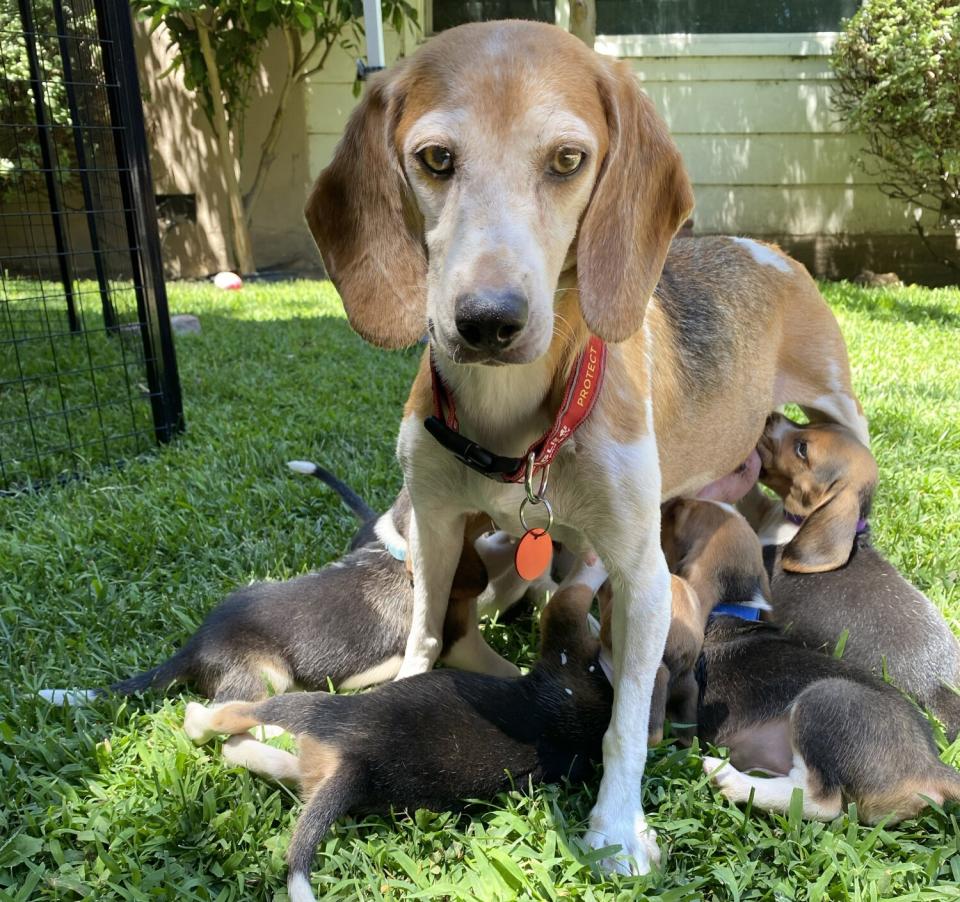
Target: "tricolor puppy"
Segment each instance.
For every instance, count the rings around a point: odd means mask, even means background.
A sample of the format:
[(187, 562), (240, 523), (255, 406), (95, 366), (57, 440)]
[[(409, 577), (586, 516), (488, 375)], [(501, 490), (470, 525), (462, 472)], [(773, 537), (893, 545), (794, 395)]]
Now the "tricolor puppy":
[[(413, 591), (405, 557), (409, 508), (403, 491), (389, 512), (379, 518), (353, 491), (321, 466), (295, 461), (297, 471), (313, 474), (335, 489), (363, 523), (347, 555), (317, 572), (283, 582), (259, 582), (234, 592), (208, 615), (193, 636), (170, 659), (152, 669), (111, 686), (111, 691), (129, 694), (185, 682), (216, 702), (263, 699), (295, 687), (312, 689), (364, 687), (394, 678), (400, 666), (412, 615)], [(487, 571), (473, 544), (473, 534), (464, 537), (444, 628), (444, 661), (452, 666), (486, 670), (498, 668), (503, 676), (518, 673), (489, 650), (476, 627), (476, 598), (487, 587)]]
[(760, 479), (781, 497), (782, 503), (753, 495), (745, 511), (757, 524), (771, 576), (773, 620), (783, 625), (790, 635), (807, 646), (832, 653), (842, 642), (844, 659), (878, 675), (885, 672), (895, 684), (937, 715), (952, 741), (960, 731), (960, 644), (936, 606), (909, 582), (874, 548), (866, 525), (878, 472), (872, 455), (848, 429), (837, 425), (802, 426), (780, 415), (772, 415), (759, 445), (763, 466)]
[[(856, 803), (860, 818), (871, 823), (888, 816), (894, 821), (915, 815), (931, 801), (960, 800), (960, 774), (940, 761), (927, 720), (898, 690), (848, 662), (801, 646), (777, 626), (756, 620), (758, 593), (765, 582), (760, 546), (754, 533), (737, 512), (709, 502), (682, 501), (665, 515), (665, 545), (673, 547), (669, 555), (697, 587), (694, 596), (704, 600), (699, 613), (706, 627), (693, 696), (699, 740), (729, 748), (730, 763), (705, 756), (704, 769), (729, 800), (746, 803), (752, 793), (755, 806), (786, 813), (795, 787), (802, 790), (805, 817), (828, 820), (840, 815), (847, 804)], [(750, 776), (749, 771), (764, 771), (772, 777)]]
[(486, 799), (515, 786), (523, 788), (531, 781), (581, 780), (593, 772), (592, 763), (600, 758), (602, 736), (609, 720), (613, 693), (598, 664), (599, 644), (587, 630), (586, 615), (605, 572), (599, 566), (583, 569), (559, 590), (543, 611), (540, 661), (526, 677), (503, 678), (446, 669), (426, 673), (362, 694), (341, 697), (324, 693), (296, 693), (257, 703), (233, 703), (208, 709), (196, 703), (188, 705), (184, 726), (191, 738), (200, 743), (217, 734), (238, 734), (258, 725), (279, 725), (297, 736), (298, 756), (237, 735), (223, 745), (226, 759), (264, 775), (299, 784), (305, 803), (288, 850), (288, 889), (293, 902), (313, 899), (309, 876), (318, 843), (337, 819), (348, 813), (386, 812), (392, 808), (441, 810), (462, 805), (467, 798)]
[(701, 651), (708, 618), (716, 610), (753, 620), (769, 609), (770, 589), (760, 547), (748, 522), (726, 504), (702, 500), (674, 499), (661, 508), (661, 541), (665, 557), (676, 584), (672, 599), (672, 616), (663, 661), (657, 677), (651, 709), (651, 735), (656, 723), (659, 728), (658, 742), (662, 738), (664, 721), (668, 717), (679, 726), (676, 731), (680, 741), (688, 741), (695, 731), (698, 692), (695, 676), (695, 666)]
[[(744, 803), (753, 795), (754, 806), (787, 813), (794, 788), (802, 789), (804, 816), (827, 821), (840, 815), (848, 803), (856, 803), (860, 818), (870, 824), (889, 816), (891, 823), (915, 815), (928, 804), (960, 799), (960, 774), (940, 761), (928, 721), (899, 690), (851, 664), (800, 645), (774, 625), (722, 615), (709, 623), (697, 672), (699, 686), (698, 733), (701, 741), (729, 748), (730, 764), (705, 756), (704, 769), (729, 800)], [(773, 777), (750, 776), (749, 771), (765, 771)]]
[(369, 84), (329, 167), (319, 176), (306, 210), (307, 219), (354, 329), (384, 348), (412, 345), (427, 331), (430, 339), (400, 427), (398, 451), (413, 509), (410, 540), (415, 576), (413, 622), (400, 677), (426, 672), (440, 655), (445, 609), (467, 515), (481, 511), (514, 536), (524, 534), (520, 508), (529, 528), (549, 525), (543, 494), (552, 507), (554, 537), (578, 556), (596, 548), (612, 578), (615, 712), (604, 741), (604, 774), (587, 841), (596, 847), (618, 845), (622, 855), (606, 865), (643, 874), (660, 855), (641, 806), (650, 700), (670, 621), (670, 582), (659, 541), (659, 506), (663, 499), (695, 492), (749, 459), (770, 409), (792, 400), (819, 417), (844, 422), (867, 441), (867, 425), (851, 389), (846, 351), (837, 324), (806, 271), (771, 246), (736, 238), (671, 241), (693, 206), (691, 187), (676, 147), (628, 65), (597, 54), (560, 28), (514, 20), (468, 25), (445, 31)]

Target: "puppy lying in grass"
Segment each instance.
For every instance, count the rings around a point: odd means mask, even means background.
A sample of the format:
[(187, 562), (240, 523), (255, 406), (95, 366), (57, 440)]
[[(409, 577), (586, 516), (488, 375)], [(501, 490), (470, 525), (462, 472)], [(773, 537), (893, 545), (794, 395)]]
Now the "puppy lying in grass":
[[(702, 742), (729, 748), (730, 762), (706, 756), (702, 764), (716, 786), (730, 801), (745, 802), (752, 796), (754, 806), (787, 813), (794, 788), (803, 790), (803, 816), (827, 821), (839, 816), (847, 804), (856, 803), (859, 817), (870, 824), (888, 817), (892, 823), (915, 815), (931, 802), (960, 801), (960, 774), (940, 761), (928, 721), (899, 690), (851, 663), (803, 646), (776, 625), (752, 619), (747, 605), (737, 616), (722, 614), (708, 619), (701, 655), (695, 667), (698, 735)], [(757, 539), (750, 529), (730, 528), (741, 516), (735, 511), (707, 501), (676, 502), (668, 527), (674, 547), (685, 550), (681, 564), (702, 597), (737, 610), (745, 603), (744, 590), (766, 581)], [(750, 771), (764, 771), (772, 777), (751, 776)], [(819, 616), (815, 607), (808, 616)]]
[[(414, 600), (410, 572), (405, 558), (409, 503), (403, 491), (387, 513), (379, 517), (352, 489), (319, 465), (294, 461), (293, 470), (315, 476), (334, 488), (362, 523), (346, 556), (316, 572), (283, 582), (259, 582), (233, 592), (206, 617), (200, 627), (174, 655), (156, 667), (110, 686), (110, 692), (130, 694), (186, 683), (216, 702), (263, 699), (296, 686), (306, 689), (359, 688), (392, 679), (400, 668)], [(472, 542), (479, 528), (474, 524), (465, 539), (451, 594), (451, 603), (444, 630), (444, 663), (514, 676), (520, 672), (487, 647), (477, 628), (476, 599), (488, 586), (486, 560), (502, 569), (504, 554), (488, 552), (482, 542), (483, 558)], [(76, 701), (103, 694), (103, 690), (43, 690), (44, 697), (55, 703)]]
[(877, 467), (871, 452), (845, 427), (838, 425), (800, 425), (776, 413), (769, 418), (759, 448), (762, 463), (761, 480), (783, 499), (779, 503), (755, 492), (745, 504), (744, 513), (757, 526), (771, 578), (772, 620), (785, 628), (794, 639), (811, 648), (831, 653), (841, 646), (843, 659), (877, 675), (887, 674), (892, 682), (938, 716), (951, 742), (960, 732), (960, 644), (937, 607), (898, 572), (871, 543), (867, 520), (877, 479)]
[(600, 759), (602, 737), (609, 721), (613, 692), (598, 663), (600, 645), (587, 628), (587, 612), (607, 573), (599, 564), (579, 568), (556, 593), (542, 613), (541, 657), (531, 672), (523, 677), (505, 678), (445, 669), (431, 671), (360, 694), (295, 693), (256, 703), (232, 703), (208, 707), (195, 703), (188, 704), (183, 728), (199, 744), (219, 734), (239, 734), (259, 725), (277, 725), (297, 736), (299, 756), (270, 747), (248, 736), (234, 736), (224, 744), (224, 757), (261, 774), (298, 783), (306, 803), (288, 850), (288, 889), (293, 902), (314, 899), (308, 877), (318, 843), (337, 819), (348, 813), (383, 812), (393, 808), (452, 808), (469, 798), (488, 798), (515, 785), (568, 778), (577, 781), (592, 773), (592, 763)]

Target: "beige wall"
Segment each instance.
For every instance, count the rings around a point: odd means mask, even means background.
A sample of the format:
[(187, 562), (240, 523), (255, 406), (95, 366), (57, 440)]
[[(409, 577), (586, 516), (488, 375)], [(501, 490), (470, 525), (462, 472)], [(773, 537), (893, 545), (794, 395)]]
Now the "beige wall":
[[(227, 207), (213, 134), (204, 114), (184, 85), (180, 71), (160, 77), (171, 63), (163, 28), (149, 35), (144, 22), (135, 23), (141, 83), (156, 194), (196, 193), (198, 222), (177, 224), (163, 239), (164, 262), (169, 276), (196, 277), (227, 268), (228, 257), (220, 223), (228, 226)], [(310, 180), (304, 89), (296, 88), (288, 108), (278, 152), (253, 217), (252, 237), (257, 269), (319, 267), (320, 260), (303, 220), (302, 211)], [(246, 191), (252, 182), (257, 150), (265, 135), (274, 109), (274, 95), (285, 64), (281, 41), (272, 41), (266, 50), (246, 119), (245, 153), (241, 169), (241, 188)]]

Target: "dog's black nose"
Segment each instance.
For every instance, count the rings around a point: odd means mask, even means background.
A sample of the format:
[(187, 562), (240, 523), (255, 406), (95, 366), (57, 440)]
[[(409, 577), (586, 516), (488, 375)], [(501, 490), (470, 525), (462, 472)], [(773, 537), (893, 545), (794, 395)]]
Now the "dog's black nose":
[(455, 312), (455, 324), (460, 335), (466, 344), (475, 350), (502, 351), (510, 346), (526, 325), (528, 314), (528, 303), (525, 296), (515, 291), (493, 291), (459, 295), (456, 301)]

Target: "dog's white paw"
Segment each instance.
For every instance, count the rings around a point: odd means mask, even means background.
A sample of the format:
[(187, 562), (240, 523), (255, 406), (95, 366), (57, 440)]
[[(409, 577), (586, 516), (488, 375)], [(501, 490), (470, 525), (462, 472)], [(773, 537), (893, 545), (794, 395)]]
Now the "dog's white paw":
[(212, 709), (196, 702), (191, 702), (186, 705), (183, 724), (183, 728), (188, 737), (197, 745), (204, 744), (218, 734), (211, 727), (211, 721)]
[(715, 786), (722, 789), (736, 779), (737, 771), (726, 761), (722, 759), (710, 756), (703, 756), (702, 761), (702, 767), (704, 772)]
[(605, 825), (596, 812), (591, 816), (590, 827), (583, 840), (589, 848), (596, 849), (612, 846), (620, 846), (619, 850), (600, 860), (599, 865), (602, 870), (630, 876), (642, 876), (648, 874), (653, 867), (659, 866), (661, 859), (661, 853), (658, 845), (656, 832), (647, 825), (642, 813), (631, 822), (626, 821)]

